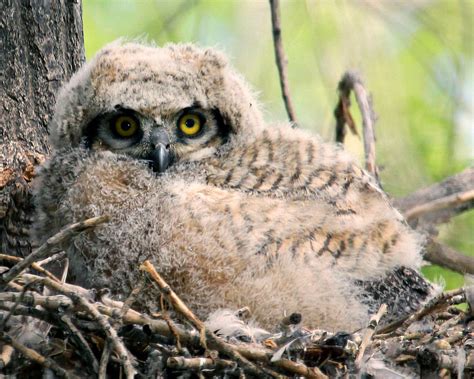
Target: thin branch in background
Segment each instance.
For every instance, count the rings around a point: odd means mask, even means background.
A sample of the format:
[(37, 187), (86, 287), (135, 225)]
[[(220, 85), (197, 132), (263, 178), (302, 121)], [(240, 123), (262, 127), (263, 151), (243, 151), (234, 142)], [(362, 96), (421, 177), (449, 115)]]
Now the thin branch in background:
[(472, 202), (474, 199), (474, 189), (464, 192), (460, 193), (456, 193), (442, 198), (434, 200), (430, 202), (418, 205), (404, 212), (405, 217), (409, 221), (429, 213), (443, 209), (450, 208), (454, 208), (461, 205), (465, 203)]
[[(426, 204), (454, 195), (472, 191), (474, 187), (474, 168), (468, 168), (461, 172), (445, 179), (441, 183), (436, 183), (428, 187), (420, 189), (405, 197), (394, 200), (394, 205), (406, 215), (414, 208)], [(474, 208), (474, 200), (469, 200), (458, 203), (455, 202), (448, 207), (443, 209), (432, 209), (427, 213), (423, 214), (420, 218), (423, 224), (431, 224), (435, 225), (441, 223), (447, 222), (450, 218), (468, 210)]]
[[(359, 75), (354, 72), (348, 71), (343, 76), (338, 86), (340, 97), (344, 97), (345, 101), (340, 99), (341, 107), (340, 112), (335, 113), (338, 128), (343, 119), (351, 129), (356, 128), (353, 124), (353, 119), (349, 112), (348, 106), (350, 105), (349, 98), (350, 92), (353, 90), (362, 116), (363, 128), (363, 136), (365, 156), (365, 166), (367, 171), (379, 182), (378, 169), (376, 165), (375, 140), (375, 132), (374, 130), (376, 117), (372, 105), (372, 100), (367, 92)], [(338, 130), (335, 132), (340, 134), (339, 138), (343, 140), (344, 132)], [(342, 116), (338, 115), (342, 112)]]
[(276, 62), (278, 70), (282, 95), (286, 110), (290, 121), (295, 128), (298, 124), (298, 123), (292, 102), (289, 87), (286, 68), (287, 68), (287, 59), (283, 47), (281, 32), (280, 9), (279, 0), (269, 0), (271, 12), (272, 30)]
[(459, 252), (450, 247), (440, 243), (433, 238), (429, 237), (425, 247), (424, 259), (430, 262), (463, 274), (469, 274), (474, 275), (474, 258)]
[(0, 283), (5, 284), (14, 279), (17, 275), (30, 266), (37, 260), (47, 258), (51, 254), (55, 253), (53, 249), (59, 245), (66, 242), (78, 233), (94, 227), (109, 220), (108, 216), (101, 216), (88, 219), (87, 220), (69, 225), (53, 236), (51, 237), (41, 246), (24, 259), (15, 264), (10, 270), (0, 276)]

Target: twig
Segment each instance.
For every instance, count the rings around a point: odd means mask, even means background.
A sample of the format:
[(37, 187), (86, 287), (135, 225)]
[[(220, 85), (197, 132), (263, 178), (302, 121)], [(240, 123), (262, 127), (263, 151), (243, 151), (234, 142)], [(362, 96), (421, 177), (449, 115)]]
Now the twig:
[(161, 291), (164, 295), (170, 302), (173, 306), (177, 312), (181, 313), (185, 318), (189, 320), (194, 327), (200, 331), (205, 327), (203, 322), (198, 319), (194, 314), (184, 303), (169, 286), (166, 282), (158, 273), (155, 269), (151, 262), (147, 260), (140, 267), (140, 269), (148, 273), (151, 277), (158, 285)]
[(433, 238), (429, 237), (425, 248), (424, 259), (430, 262), (450, 269), (463, 274), (474, 274), (474, 258), (459, 252), (450, 247), (440, 243)]
[(0, 340), (7, 344), (12, 346), (16, 350), (25, 356), (26, 358), (54, 371), (55, 374), (61, 377), (69, 377), (66, 371), (59, 366), (52, 360), (43, 356), (35, 351), (18, 342), (17, 340), (2, 332), (0, 332)]
[(14, 348), (10, 345), (4, 344), (6, 345), (3, 345), (1, 354), (0, 355), (0, 370), (6, 367), (10, 363), (14, 350)]
[(100, 362), (98, 377), (100, 379), (106, 379), (106, 372), (111, 352), (111, 344), (107, 338), (105, 342), (101, 357)]
[(128, 311), (135, 300), (137, 295), (141, 292), (144, 286), (144, 284), (142, 280), (131, 292), (123, 304), (120, 314), (120, 319), (121, 321), (123, 317)]
[[(31, 263), (31, 267), (38, 272), (43, 274), (54, 280), (59, 282), (60, 280), (53, 274), (36, 263)], [(18, 257), (4, 254), (0, 254), (0, 259), (13, 262), (20, 262), (24, 260), (23, 258)]]
[(71, 290), (63, 284), (55, 282), (48, 278), (42, 278), (42, 283), (48, 287), (69, 297), (76, 304), (87, 311), (100, 325), (110, 340), (114, 349), (117, 351), (120, 361), (124, 368), (127, 379), (133, 379), (136, 372), (133, 366), (127, 351), (123, 343), (117, 334), (116, 330), (110, 324), (105, 316), (101, 314), (97, 307), (89, 302), (89, 300), (77, 292)]
[(350, 97), (351, 87), (346, 86), (344, 82), (341, 80), (338, 86), (339, 98), (338, 104), (334, 110), (334, 115), (336, 119), (336, 142), (340, 143), (344, 143), (345, 138), (346, 134), (346, 130), (345, 126), (347, 125), (352, 133), (353, 134), (359, 136), (354, 120), (350, 111), (350, 104), (351, 106)]
[(161, 317), (164, 319), (173, 335), (175, 337), (177, 350), (181, 352), (182, 350), (182, 346), (180, 340), (179, 333), (177, 332), (177, 328), (175, 324), (171, 319), (165, 309), (164, 302), (163, 294), (161, 294), (160, 297)]
[[(375, 124), (375, 115), (372, 106), (372, 102), (366, 90), (360, 77), (354, 72), (347, 71), (343, 76), (338, 86), (340, 94), (346, 94), (348, 99), (351, 90), (353, 90), (362, 116), (363, 128), (363, 134), (365, 157), (365, 162), (366, 170), (379, 182), (378, 171), (376, 164), (375, 141), (375, 134), (374, 130)], [(346, 114), (346, 120), (353, 120), (351, 115), (350, 119)], [(337, 114), (335, 119), (338, 121)], [(348, 126), (351, 126), (350, 121), (349, 122)]]
[(177, 356), (175, 357), (169, 357), (166, 364), (170, 368), (181, 370), (202, 370), (231, 369), (235, 369), (237, 365), (233, 361), (221, 359), (201, 358), (188, 358)]
[(93, 372), (97, 374), (99, 371), (99, 364), (95, 356), (87, 342), (81, 333), (74, 324), (71, 319), (68, 315), (61, 316), (61, 321), (67, 326), (70, 331), (83, 352), (85, 353), (85, 358), (87, 358), (87, 363), (92, 365)]
[(286, 110), (290, 121), (295, 128), (298, 124), (298, 123), (293, 106), (290, 93), (286, 69), (287, 63), (287, 59), (283, 47), (281, 32), (280, 11), (279, 0), (269, 0), (270, 2), (271, 15), (273, 40), (274, 42), (275, 58), (278, 70), (282, 95)]
[(366, 349), (370, 343), (381, 318), (385, 314), (387, 310), (387, 304), (382, 304), (379, 309), (377, 313), (373, 316), (371, 318), (368, 325), (362, 341), (359, 347), (359, 351), (354, 363), (357, 370), (359, 370), (361, 365), (364, 354)]
[(0, 283), (5, 284), (11, 281), (20, 273), (27, 268), (34, 262), (37, 260), (46, 258), (48, 254), (52, 254), (55, 247), (67, 241), (78, 233), (96, 226), (109, 220), (108, 216), (98, 216), (100, 217), (91, 218), (81, 222), (69, 225), (56, 234), (48, 239), (43, 245), (29, 255), (23, 260), (14, 265), (10, 270), (0, 276)]
[(29, 287), (25, 286), (20, 293), (19, 293), (12, 306), (5, 317), (1, 320), (0, 325), (0, 331), (4, 331), (7, 324), (12, 315), (15, 310), (19, 305), (23, 299), (25, 295), (28, 288)]
[[(457, 193), (462, 193), (474, 189), (474, 168), (469, 168), (459, 173), (445, 179), (441, 182), (419, 190), (403, 198), (394, 200), (394, 205), (404, 213), (417, 206), (435, 201)], [(474, 201), (469, 201), (453, 207), (431, 212), (422, 216), (422, 221), (425, 223), (437, 224), (448, 221), (452, 216), (470, 209), (474, 207)]]
[(267, 374), (263, 369), (256, 366), (251, 362), (242, 356), (240, 353), (233, 349), (233, 346), (223, 341), (208, 330), (206, 330), (204, 323), (196, 317), (193, 313), (176, 294), (169, 286), (166, 282), (156, 271), (151, 262), (147, 260), (140, 267), (140, 269), (148, 273), (151, 277), (158, 285), (163, 294), (173, 306), (175, 310), (185, 317), (200, 333), (200, 335), (205, 337), (206, 347), (209, 343), (212, 349), (213, 348), (235, 360), (242, 368), (253, 375), (260, 376)]
[[(42, 260), (36, 262), (36, 265), (41, 266), (43, 266), (51, 262), (65, 258), (67, 255), (68, 254), (64, 251), (62, 251), (60, 252), (55, 254), (49, 257)], [(32, 267), (34, 267), (33, 265)]]
[(429, 213), (443, 209), (450, 208), (454, 208), (459, 206), (463, 204), (474, 200), (474, 189), (471, 190), (446, 196), (423, 204), (418, 205), (404, 212), (405, 218), (409, 221), (413, 219), (418, 218), (423, 215)]
[[(419, 320), (428, 314), (442, 307), (445, 307), (452, 304), (452, 299), (458, 296), (464, 297), (464, 292), (465, 294), (463, 287), (455, 290), (443, 292), (430, 300), (424, 306), (414, 313), (403, 322), (403, 327), (406, 328), (414, 322)], [(463, 302), (463, 298), (460, 301), (455, 303), (459, 303)]]
[(313, 379), (328, 379), (328, 377), (324, 374), (316, 367), (309, 367), (301, 363), (294, 362), (290, 360), (286, 359), (281, 359), (272, 363), (272, 365), (279, 368), (292, 373), (292, 374), (302, 376), (306, 378)]
[(32, 307), (41, 306), (47, 309), (53, 309), (55, 310), (61, 308), (63, 310), (70, 307), (72, 305), (72, 301), (67, 297), (62, 295), (46, 296), (41, 295), (34, 292), (27, 291), (23, 294), (15, 292), (4, 292), (0, 293), (0, 302), (18, 302), (25, 305)]

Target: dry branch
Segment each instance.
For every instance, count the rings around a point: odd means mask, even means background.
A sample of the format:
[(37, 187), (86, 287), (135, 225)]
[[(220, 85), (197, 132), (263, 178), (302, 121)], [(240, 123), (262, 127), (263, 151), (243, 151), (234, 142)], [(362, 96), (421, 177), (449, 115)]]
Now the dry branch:
[(459, 252), (450, 247), (440, 243), (433, 238), (429, 237), (425, 248), (424, 259), (430, 262), (447, 268), (462, 274), (474, 274), (474, 258)]
[[(458, 289), (444, 292), (433, 298), (429, 301), (421, 308), (416, 312), (406, 319), (403, 324), (404, 327), (408, 327), (412, 323), (421, 319), (425, 316), (434, 311), (438, 309), (446, 307), (455, 303), (461, 303), (465, 302), (465, 292), (464, 288), (460, 288)], [(458, 296), (464, 297), (464, 298), (459, 299), (459, 301), (453, 299)]]
[(0, 332), (0, 340), (9, 345), (22, 354), (28, 359), (37, 363), (46, 368), (51, 369), (54, 373), (60, 377), (69, 377), (65, 370), (63, 369), (56, 363), (51, 359), (45, 357), (38, 353), (34, 350), (27, 347), (8, 335), (3, 332)]
[[(296, 338), (301, 341), (295, 344), (296, 350), (284, 352), (282, 358), (272, 363), (272, 358), (288, 342), (280, 341), (280, 334), (276, 333), (270, 337), (273, 343), (243, 343), (235, 344), (224, 341), (203, 328), (208, 350), (202, 350), (199, 333), (193, 330), (187, 330), (176, 324), (175, 334), (179, 336), (184, 349), (176, 349), (176, 341), (166, 322), (152, 319), (132, 309), (124, 309), (124, 303), (110, 298), (104, 294), (100, 298), (108, 304), (98, 303), (92, 304), (104, 317), (108, 323), (121, 318), (125, 325), (142, 325), (153, 337), (166, 336), (165, 345), (150, 344), (147, 348), (149, 352), (148, 359), (155, 359), (162, 363), (156, 370), (175, 370), (170, 372), (175, 375), (180, 371), (193, 371), (204, 377), (228, 374), (235, 377), (241, 373), (251, 377), (303, 376), (310, 378), (324, 379), (355, 370), (357, 346), (342, 350), (343, 346), (326, 345), (323, 336), (331, 339), (334, 334), (320, 331), (305, 331), (296, 327), (294, 337), (289, 330), (289, 339)], [(456, 304), (466, 300), (463, 291), (457, 290), (438, 296), (404, 322), (399, 323), (397, 332), (389, 335), (373, 334), (373, 329), (368, 330), (359, 348), (358, 357), (362, 357), (366, 348), (372, 352), (384, 344), (392, 343), (401, 344), (408, 340), (414, 347), (426, 345), (427, 341), (438, 341), (436, 345), (430, 346), (430, 353), (424, 353), (426, 357), (433, 352), (440, 367), (446, 367), (453, 372), (460, 370), (471, 370), (467, 364), (462, 368), (452, 366), (455, 360), (451, 354), (440, 349), (446, 346), (457, 346), (461, 350), (470, 325), (466, 326), (467, 314), (458, 310), (455, 314), (443, 310), (450, 304)], [(88, 291), (74, 286), (54, 282), (50, 279), (24, 273), (18, 279), (27, 283), (43, 283), (55, 291), (74, 292), (69, 294), (65, 305), (66, 297), (59, 295), (45, 296), (26, 290), (23, 297), (16, 293), (3, 293), (0, 297), (0, 309), (4, 309), (13, 315), (27, 315), (44, 321), (56, 327), (72, 331), (73, 338), (84, 337), (77, 344), (80, 360), (85, 359), (92, 367), (91, 352), (86, 345), (90, 343), (90, 338), (99, 333), (99, 341), (104, 340), (101, 333), (104, 329), (99, 317), (95, 317), (80, 301), (74, 301), (75, 293), (88, 293)], [(117, 368), (117, 362), (123, 364), (122, 360), (110, 355), (107, 345), (113, 348), (113, 340), (109, 336), (106, 341), (99, 367), (100, 377), (104, 377)], [(415, 321), (426, 317), (430, 321), (434, 316), (443, 322), (435, 322), (432, 327), (434, 331), (432, 335), (422, 332), (409, 332), (407, 328)], [(422, 359), (417, 357), (417, 349), (413, 348), (403, 352), (391, 363), (400, 365)], [(164, 280), (157, 273), (157, 278), (166, 293), (173, 293)], [(338, 352), (345, 351), (342, 356), (321, 355), (327, 348), (333, 355), (335, 347)], [(162, 346), (164, 356), (153, 356), (156, 346)], [(148, 343), (141, 333), (134, 337), (139, 344)], [(187, 320), (198, 326), (205, 325), (198, 319), (193, 321), (185, 316)], [(242, 357), (246, 358), (254, 366), (246, 367)], [(32, 304), (42, 304), (43, 310), (32, 308)], [(370, 361), (372, 354), (365, 354), (365, 362)], [(124, 345), (131, 342), (128, 335), (123, 341)], [(377, 320), (384, 310), (382, 306), (377, 315)], [(374, 328), (376, 323), (372, 321), (368, 328)], [(360, 370), (361, 375), (366, 366), (362, 364)], [(320, 367), (331, 371), (322, 372)], [(189, 310), (182, 301), (180, 305)], [(301, 339), (301, 332), (307, 337)], [(215, 351), (219, 352), (219, 357), (215, 356)], [(466, 351), (466, 359), (471, 359)], [(142, 360), (138, 365), (146, 363)], [(173, 303), (168, 299), (175, 306), (179, 301)]]
[(176, 294), (156, 271), (150, 261), (145, 261), (140, 268), (148, 273), (151, 277), (158, 285), (163, 294), (173, 306), (175, 310), (185, 317), (199, 332), (205, 347), (213, 348), (224, 354), (229, 356), (233, 359), (246, 371), (253, 375), (266, 375), (264, 370), (256, 366), (241, 355), (239, 352), (235, 351), (231, 345), (226, 343), (205, 328), (204, 323), (196, 317), (193, 313)]
[[(51, 278), (51, 279), (59, 282), (60, 280), (54, 275), (47, 270), (43, 268), (40, 264), (36, 263), (32, 263), (31, 266), (33, 269)], [(0, 254), (0, 259), (12, 262), (20, 262), (24, 260), (23, 258), (8, 255), (4, 254)]]
[(349, 98), (350, 92), (353, 90), (362, 116), (363, 128), (363, 136), (365, 156), (365, 166), (367, 171), (379, 182), (378, 169), (376, 165), (375, 138), (375, 114), (373, 110), (371, 98), (367, 92), (359, 75), (354, 72), (347, 71), (343, 76), (338, 86), (340, 96), (340, 100), (338, 106), (335, 111), (337, 125), (336, 132), (338, 141), (342, 142), (344, 134), (344, 123), (348, 124), (351, 130), (355, 130), (354, 122), (349, 110), (350, 103)]
[(34, 262), (41, 259), (47, 258), (49, 254), (55, 253), (52, 249), (66, 242), (78, 233), (94, 227), (109, 220), (107, 216), (99, 216), (80, 222), (69, 225), (55, 235), (51, 237), (40, 247), (29, 255), (23, 260), (20, 261), (7, 272), (1, 275), (0, 280), (1, 284), (6, 284), (15, 278), (21, 272), (29, 267)]
[(111, 344), (108, 339), (107, 341), (106, 339), (104, 346), (101, 357), (100, 362), (100, 364), (98, 374), (98, 378), (101, 379), (106, 379), (106, 372), (110, 357), (111, 351)]
[[(459, 173), (445, 179), (441, 182), (416, 191), (406, 197), (394, 200), (394, 205), (405, 214), (415, 207), (434, 202), (440, 199), (448, 197), (455, 194), (465, 193), (474, 189), (474, 168), (469, 168)], [(448, 208), (438, 210), (434, 210), (429, 213), (423, 215), (422, 219), (423, 223), (436, 224), (446, 222), (452, 217), (458, 214), (474, 207), (474, 201), (470, 200), (462, 203), (456, 204)]]
[(205, 369), (209, 370), (220, 369), (235, 369), (236, 365), (234, 361), (228, 360), (219, 359), (203, 358), (195, 358), (175, 357), (171, 357), (167, 359), (167, 366), (171, 368), (182, 370), (201, 370)]
[(276, 63), (278, 70), (282, 95), (286, 110), (290, 121), (294, 127), (298, 125), (298, 123), (292, 102), (289, 87), (287, 75), (287, 58), (283, 48), (281, 27), (280, 14), (280, 9), (279, 0), (269, 0), (270, 4), (272, 25), (272, 32), (274, 44), (275, 56)]
[(413, 219), (418, 218), (428, 213), (432, 213), (436, 211), (448, 208), (456, 208), (466, 203), (474, 201), (474, 189), (472, 189), (467, 191), (446, 196), (423, 204), (417, 205), (411, 208), (404, 212), (405, 217), (409, 221)]
[(82, 334), (79, 330), (74, 324), (69, 316), (63, 315), (60, 320), (67, 326), (69, 330), (72, 334), (80, 348), (81, 351), (84, 355), (85, 360), (91, 363), (94, 373), (99, 373), (99, 364), (86, 340)]
[(133, 366), (126, 348), (121, 340), (118, 336), (116, 330), (111, 325), (105, 316), (99, 312), (98, 308), (93, 304), (91, 304), (87, 298), (75, 291), (71, 291), (70, 287), (67, 287), (60, 283), (55, 282), (48, 278), (42, 278), (41, 282), (47, 287), (68, 297), (81, 308), (87, 311), (92, 316), (95, 321), (97, 321), (107, 336), (110, 340), (112, 345), (115, 349), (124, 368), (127, 379), (133, 379), (136, 372)]
[(367, 327), (366, 333), (364, 335), (361, 345), (360, 345), (358, 354), (355, 361), (355, 365), (357, 370), (359, 370), (361, 365), (364, 354), (366, 349), (370, 343), (377, 327), (380, 321), (380, 320), (387, 311), (387, 304), (382, 304), (379, 309), (377, 313), (373, 316), (371, 318)]

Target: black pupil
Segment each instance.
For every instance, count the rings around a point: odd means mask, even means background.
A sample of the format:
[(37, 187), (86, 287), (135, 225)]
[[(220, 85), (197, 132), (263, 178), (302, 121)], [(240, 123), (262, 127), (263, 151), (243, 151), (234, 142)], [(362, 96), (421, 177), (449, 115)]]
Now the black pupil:
[(121, 122), (121, 129), (124, 131), (128, 131), (132, 126), (130, 122), (126, 120)]
[(187, 128), (191, 128), (195, 125), (195, 121), (192, 119), (187, 119), (185, 122), (185, 124)]

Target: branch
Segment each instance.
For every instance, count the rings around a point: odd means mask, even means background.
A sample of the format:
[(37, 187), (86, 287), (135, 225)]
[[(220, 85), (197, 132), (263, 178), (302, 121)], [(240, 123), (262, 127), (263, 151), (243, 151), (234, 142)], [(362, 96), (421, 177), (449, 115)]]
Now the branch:
[[(204, 323), (197, 318), (174, 292), (164, 280), (156, 271), (151, 262), (145, 261), (140, 268), (148, 273), (157, 284), (164, 295), (175, 308), (175, 309), (185, 317), (199, 330), (201, 335), (204, 333), (206, 340), (206, 345), (226, 355), (236, 362), (247, 372), (258, 377), (262, 377), (262, 374), (273, 377), (278, 375), (272, 371), (255, 365), (247, 359), (252, 359), (261, 360), (269, 363), (271, 355), (262, 349), (247, 349), (243, 346), (240, 348), (225, 342), (221, 339), (205, 328)], [(308, 378), (317, 379), (328, 379), (317, 367), (311, 368), (303, 364), (290, 361), (286, 359), (281, 359), (274, 362), (270, 362), (274, 366)]]
[(246, 359), (241, 354), (234, 350), (232, 346), (221, 340), (211, 332), (206, 329), (204, 323), (195, 316), (192, 312), (169, 286), (166, 282), (156, 271), (151, 262), (147, 260), (140, 267), (140, 269), (148, 273), (151, 277), (158, 285), (161, 291), (166, 298), (173, 306), (177, 312), (178, 312), (191, 322), (192, 325), (199, 331), (201, 336), (205, 336), (207, 348), (207, 342), (212, 343), (213, 347), (232, 358), (245, 370), (251, 374), (260, 377), (265, 372)]
[(269, 0), (270, 2), (271, 15), (273, 40), (274, 42), (275, 58), (278, 70), (282, 95), (286, 110), (290, 121), (294, 127), (298, 125), (298, 123), (291, 99), (287, 75), (286, 69), (287, 67), (287, 59), (283, 47), (281, 33), (280, 11), (279, 0)]
[(366, 170), (379, 182), (377, 166), (376, 168), (375, 134), (374, 130), (375, 124), (375, 114), (372, 107), (372, 102), (370, 97), (366, 90), (360, 77), (354, 72), (347, 71), (343, 76), (339, 83), (338, 88), (340, 95), (340, 99), (335, 111), (337, 127), (336, 128), (336, 141), (343, 142), (345, 133), (344, 124), (347, 124), (353, 132), (357, 133), (353, 119), (349, 111), (350, 102), (349, 97), (351, 91), (354, 91), (357, 102), (362, 116), (363, 126), (363, 134), (365, 157), (365, 162)]
[(175, 357), (169, 357), (167, 360), (167, 367), (180, 370), (206, 370), (227, 369), (234, 370), (236, 366), (235, 362), (229, 360), (206, 358), (188, 358), (177, 356)]
[(367, 327), (366, 333), (364, 335), (363, 339), (359, 348), (359, 351), (355, 361), (355, 365), (357, 369), (360, 369), (361, 363), (366, 349), (369, 345), (382, 316), (387, 312), (387, 304), (382, 304), (379, 309), (377, 313), (373, 316), (371, 318)]
[(345, 126), (347, 125), (352, 133), (353, 134), (359, 136), (354, 120), (350, 112), (350, 96), (351, 88), (348, 88), (342, 80), (340, 80), (338, 88), (339, 96), (339, 100), (337, 105), (334, 111), (334, 115), (336, 119), (336, 142), (340, 143), (344, 143), (345, 138), (346, 134), (346, 130)]
[(455, 208), (461, 205), (469, 202), (473, 202), (474, 198), (474, 189), (465, 192), (452, 194), (423, 204), (417, 205), (412, 208), (407, 210), (404, 214), (406, 219), (409, 221), (424, 215), (430, 213), (443, 209), (450, 208)]
[(60, 283), (55, 282), (48, 278), (41, 278), (40, 282), (44, 285), (68, 297), (76, 304), (87, 311), (99, 324), (105, 333), (118, 354), (121, 362), (124, 368), (127, 379), (133, 379), (136, 372), (131, 362), (126, 348), (121, 340), (118, 336), (116, 330), (111, 325), (106, 318), (98, 309), (94, 304), (90, 303), (88, 299), (75, 291), (71, 291), (70, 287), (66, 287)]
[[(39, 263), (32, 263), (31, 266), (33, 269), (47, 276), (53, 280), (60, 282), (60, 280), (53, 274), (47, 270), (42, 267)], [(22, 258), (18, 257), (4, 254), (0, 254), (0, 259), (1, 259), (12, 262), (19, 262), (25, 260)]]
[(41, 355), (34, 350), (27, 347), (8, 335), (3, 332), (0, 332), (0, 338), (5, 344), (10, 345), (28, 359), (37, 363), (46, 368), (51, 369), (54, 373), (60, 377), (68, 377), (68, 373), (52, 360)]
[(8, 271), (0, 276), (0, 283), (5, 284), (14, 279), (17, 275), (30, 266), (37, 260), (43, 259), (54, 253), (53, 251), (54, 247), (66, 242), (78, 233), (96, 226), (109, 220), (108, 216), (101, 216), (99, 217), (91, 218), (81, 222), (69, 225), (55, 235), (51, 237), (40, 247), (29, 255), (23, 260), (20, 261), (16, 264)]
[[(394, 206), (401, 210), (405, 214), (415, 207), (434, 202), (440, 199), (448, 197), (455, 194), (465, 193), (474, 189), (474, 168), (469, 168), (461, 172), (448, 178), (439, 183), (434, 184), (430, 186), (416, 191), (406, 197), (394, 200)], [(474, 207), (474, 202), (472, 199), (464, 202), (454, 203), (448, 208), (433, 210), (422, 215), (422, 222), (430, 224), (437, 224), (446, 222), (452, 217), (458, 214)]]
[(430, 262), (450, 269), (463, 274), (474, 274), (474, 258), (458, 252), (450, 247), (438, 242), (429, 236), (425, 249), (424, 259)]

